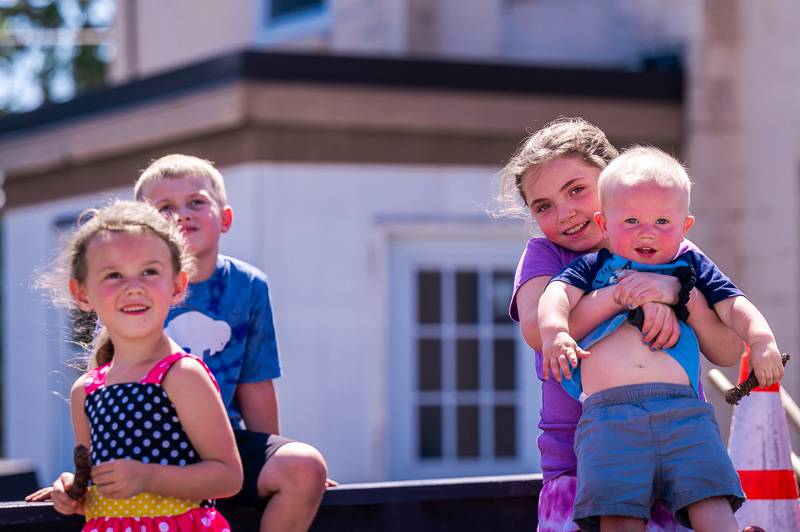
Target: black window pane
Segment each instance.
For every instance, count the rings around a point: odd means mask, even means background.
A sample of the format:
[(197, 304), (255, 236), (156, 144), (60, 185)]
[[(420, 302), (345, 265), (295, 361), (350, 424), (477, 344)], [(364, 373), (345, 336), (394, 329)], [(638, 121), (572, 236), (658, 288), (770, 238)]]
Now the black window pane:
[(442, 455), (442, 408), (439, 406), (421, 406), (419, 409), (419, 454), (420, 458), (440, 458)]
[(437, 271), (418, 271), (417, 276), (418, 300), (418, 322), (422, 324), (437, 324), (441, 322), (441, 273)]
[(513, 292), (514, 274), (509, 271), (495, 271), (492, 276), (492, 297), (493, 323), (512, 323), (508, 315), (508, 309)]
[(442, 372), (441, 341), (438, 339), (420, 339), (418, 343), (418, 385), (420, 390), (441, 390)]
[(512, 390), (516, 389), (516, 343), (514, 339), (495, 339), (493, 343), (494, 345), (494, 389), (499, 390)]
[(477, 390), (479, 386), (479, 345), (477, 339), (458, 339), (456, 344), (457, 356), (457, 390)]
[(480, 455), (479, 444), (479, 411), (478, 406), (472, 405), (462, 405), (457, 407), (457, 455), (461, 458), (477, 457)]
[(267, 0), (270, 4), (270, 14), (273, 19), (275, 18), (293, 15), (307, 11), (320, 8), (323, 4), (323, 0)]
[(516, 418), (516, 407), (512, 405), (499, 405), (494, 407), (494, 419), (495, 421), (494, 434), (495, 456), (500, 457), (516, 457), (516, 441), (517, 437)]
[(457, 324), (476, 324), (478, 321), (478, 276), (477, 272), (467, 271), (460, 271), (456, 273)]

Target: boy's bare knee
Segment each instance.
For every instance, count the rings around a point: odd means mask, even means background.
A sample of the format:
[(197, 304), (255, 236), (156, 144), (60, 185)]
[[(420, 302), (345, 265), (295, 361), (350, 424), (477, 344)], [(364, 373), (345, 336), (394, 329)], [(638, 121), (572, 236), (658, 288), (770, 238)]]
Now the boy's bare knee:
[(313, 447), (303, 444), (306, 448), (302, 453), (295, 455), (291, 464), (291, 473), (297, 483), (302, 485), (309, 492), (324, 491), (327, 474), (327, 466), (321, 454)]
[(290, 491), (305, 494), (314, 498), (319, 497), (324, 492), (327, 475), (327, 466), (320, 452), (310, 445), (300, 442), (291, 442), (280, 447), (264, 466), (258, 478), (258, 490), (265, 495)]

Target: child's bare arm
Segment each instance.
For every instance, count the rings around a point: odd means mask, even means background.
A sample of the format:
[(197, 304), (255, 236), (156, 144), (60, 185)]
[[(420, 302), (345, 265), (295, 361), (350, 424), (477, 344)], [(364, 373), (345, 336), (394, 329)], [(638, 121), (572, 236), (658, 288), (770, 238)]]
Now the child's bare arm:
[(693, 288), (690, 293), (690, 297), (687, 306), (690, 314), (687, 323), (696, 333), (701, 351), (708, 360), (717, 366), (732, 366), (738, 362), (743, 351), (742, 341), (737, 334), (721, 321), (715, 310), (709, 306), (705, 297), (697, 288)]
[[(569, 315), (569, 325), (574, 337), (581, 338), (590, 332), (598, 325), (624, 309), (613, 299), (614, 287), (607, 287), (592, 292), (583, 296)], [(542, 343), (540, 332), (538, 311), (540, 298), (551, 278), (545, 276), (541, 276), (529, 280), (519, 288), (516, 297), (522, 335), (528, 344), (537, 351), (541, 351)]]
[(86, 397), (84, 379), (82, 376), (72, 385), (70, 402), (71, 414), (76, 445), (83, 445), (90, 448), (91, 443), (89, 422), (84, 410), (84, 404)]
[(218, 393), (211, 379), (199, 363), (185, 357), (175, 363), (165, 377), (162, 384), (175, 407), (182, 426), (201, 460), (197, 463), (185, 466), (146, 464), (133, 460), (119, 460), (102, 463), (92, 469), (92, 478), (103, 496), (115, 498), (125, 498), (144, 491), (179, 498), (197, 500), (230, 496), (238, 492), (242, 483), (242, 468), (230, 424)]
[[(84, 383), (85, 375), (77, 379), (71, 388), (70, 403), (71, 415), (76, 444), (90, 447), (90, 436), (89, 423), (84, 411), (84, 403), (86, 396)], [(84, 499), (74, 500), (67, 493), (74, 481), (74, 475), (70, 472), (64, 472), (54, 481), (50, 495), (54, 504), (54, 509), (63, 514), (70, 515), (76, 513), (83, 514)]]
[(239, 383), (236, 388), (236, 398), (241, 410), (242, 417), (248, 430), (273, 434), (280, 434), (280, 429), (277, 394), (272, 380), (266, 380), (253, 383)]
[(760, 386), (768, 386), (780, 381), (784, 374), (784, 370), (776, 340), (765, 318), (749, 300), (742, 296), (726, 298), (713, 306), (721, 320), (741, 338), (750, 348), (750, 363)]
[(576, 306), (583, 295), (583, 290), (560, 281), (556, 281), (548, 284), (539, 302), (538, 317), (541, 332), (544, 378), (548, 380), (550, 372), (556, 380), (560, 382), (562, 372), (567, 379), (571, 377), (570, 367), (577, 367), (578, 357), (584, 358), (590, 354), (580, 348), (570, 333), (569, 326), (569, 319), (570, 311)]
[(202, 499), (231, 496), (238, 492), (242, 483), (242, 468), (229, 420), (218, 392), (206, 370), (195, 360), (184, 358), (175, 363), (164, 379), (163, 385), (175, 407), (182, 426), (202, 461), (187, 467), (162, 466), (153, 479), (152, 485), (160, 491), (177, 497)]

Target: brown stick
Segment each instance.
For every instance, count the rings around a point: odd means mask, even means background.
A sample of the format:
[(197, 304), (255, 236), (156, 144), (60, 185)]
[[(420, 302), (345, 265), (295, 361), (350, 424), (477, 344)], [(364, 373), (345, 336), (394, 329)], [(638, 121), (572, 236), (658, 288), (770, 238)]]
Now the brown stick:
[(91, 474), (91, 467), (89, 451), (85, 445), (77, 445), (74, 450), (73, 454), (73, 458), (76, 470), (73, 484), (66, 492), (72, 500), (79, 500), (84, 496), (88, 488), (88, 484)]
[[(752, 369), (747, 379), (731, 389), (725, 394), (725, 399), (728, 404), (737, 405), (744, 396), (749, 395), (754, 388), (758, 387), (758, 382)], [(790, 355), (783, 353), (781, 359), (784, 367), (790, 359)]]

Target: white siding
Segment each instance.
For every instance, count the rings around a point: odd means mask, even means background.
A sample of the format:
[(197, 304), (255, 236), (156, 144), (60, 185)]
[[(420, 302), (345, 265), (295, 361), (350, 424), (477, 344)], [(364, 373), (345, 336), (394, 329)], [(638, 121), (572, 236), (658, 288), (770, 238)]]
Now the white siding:
[[(222, 251), (242, 258), (265, 270), (270, 279), (284, 373), (278, 384), (283, 433), (318, 446), (327, 458), (332, 478), (347, 482), (389, 479), (388, 435), (389, 388), (387, 324), (388, 243), (384, 223), (431, 222), (457, 226), (496, 225), (484, 212), (491, 203), (495, 168), (335, 165), (249, 164), (222, 169), (227, 179), (229, 199), (235, 210), (232, 230), (221, 238)], [(54, 248), (53, 220), (97, 203), (102, 194), (10, 210), (5, 213), (5, 263), (4, 398), (6, 421), (5, 443), (9, 458), (30, 457), (41, 465), (42, 480), (49, 479), (67, 465), (72, 438), (66, 419), (67, 404), (53, 396), (55, 386), (48, 373), (62, 368), (59, 358), (63, 333), (55, 328), (56, 317), (44, 299), (30, 289), (31, 272), (45, 265)], [(522, 222), (512, 222), (510, 232), (519, 235), (518, 250), (523, 251), (525, 234)], [(63, 383), (58, 391), (68, 390), (69, 383)], [(477, 240), (475, 254), (482, 253)]]
[[(492, 225), (483, 208), (491, 203), (494, 168), (436, 167), (405, 167), (350, 165), (251, 164), (225, 169), (235, 216), (232, 232), (222, 238), (222, 251), (244, 257), (268, 272), (285, 375), (278, 382), (283, 433), (316, 444), (327, 458), (332, 478), (344, 481), (368, 481), (388, 478), (388, 371), (386, 243), (380, 233), (382, 221), (482, 221)], [(519, 226), (519, 251), (523, 251), (524, 232)]]
[(75, 374), (63, 363), (74, 355), (64, 340), (67, 336), (64, 315), (54, 309), (45, 293), (34, 288), (37, 277), (55, 259), (59, 245), (56, 223), (104, 200), (110, 194), (98, 194), (28, 207), (6, 210), (3, 219), (3, 387), (4, 449), (7, 458), (32, 458), (38, 466), (39, 482), (46, 483), (65, 468), (71, 468), (72, 431), (67, 400)]

